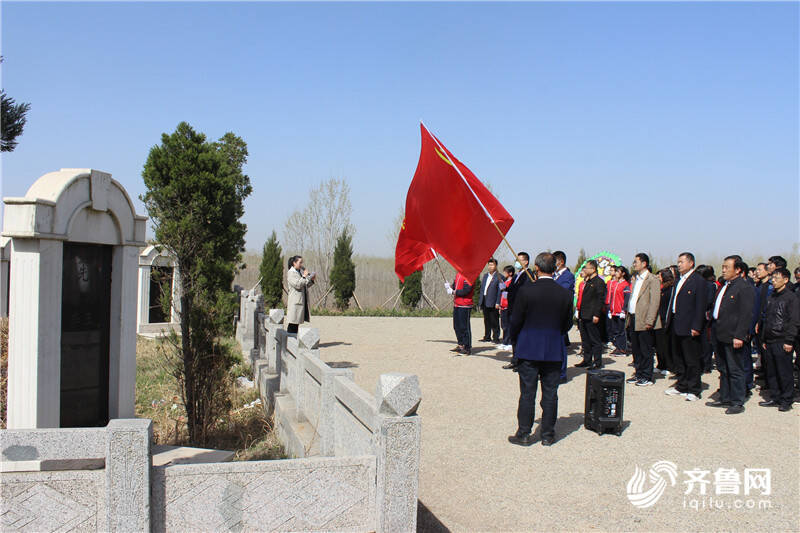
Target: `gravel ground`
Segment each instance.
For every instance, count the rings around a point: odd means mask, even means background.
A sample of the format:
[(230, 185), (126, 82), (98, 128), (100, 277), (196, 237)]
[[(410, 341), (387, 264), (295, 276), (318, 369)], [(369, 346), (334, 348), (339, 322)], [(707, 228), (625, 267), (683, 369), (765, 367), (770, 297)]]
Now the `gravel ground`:
[[(455, 357), (449, 350), (455, 345), (451, 320), (438, 318), (389, 318), (315, 317), (311, 324), (321, 330), (321, 356), (325, 361), (353, 367), (358, 385), (373, 393), (378, 376), (391, 370), (418, 374), (424, 396), (418, 413), (422, 419), (422, 448), (420, 482), (420, 531), (800, 531), (800, 404), (788, 413), (757, 406), (758, 394), (748, 401), (745, 413), (733, 416), (704, 405), (719, 383), (716, 372), (702, 376), (707, 387), (701, 402), (691, 402), (662, 393), (672, 383), (660, 378), (652, 387), (626, 386), (624, 410), (625, 429), (621, 437), (596, 434), (583, 428), (584, 370), (570, 367), (581, 358), (570, 354), (569, 383), (560, 386), (556, 443), (550, 448), (536, 444), (527, 448), (511, 445), (506, 438), (516, 430), (517, 375), (501, 368), (509, 356), (486, 343), (475, 343), (473, 357)], [(662, 497), (651, 508), (637, 509), (627, 499), (626, 486), (637, 464), (647, 473), (653, 463), (664, 460), (674, 462), (679, 467), (676, 486), (667, 485)], [(771, 468), (771, 494), (762, 496), (758, 489), (749, 496), (715, 495), (714, 473), (720, 468), (733, 469), (743, 477), (745, 468)], [(707, 495), (701, 497), (698, 486), (685, 497), (687, 470), (710, 470)], [(629, 358), (606, 357), (606, 367), (630, 373)], [(483, 330), (481, 319), (472, 319), (473, 338), (479, 338)], [(709, 496), (724, 508), (708, 508)]]

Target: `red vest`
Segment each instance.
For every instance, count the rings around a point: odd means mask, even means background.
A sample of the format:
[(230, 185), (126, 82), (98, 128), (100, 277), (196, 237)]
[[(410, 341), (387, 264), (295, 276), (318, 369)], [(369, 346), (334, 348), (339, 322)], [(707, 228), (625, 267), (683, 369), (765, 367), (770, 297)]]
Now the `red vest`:
[[(458, 296), (454, 296), (454, 307), (468, 307), (472, 308), (474, 304), (473, 302), (474, 284), (467, 295), (462, 297)], [(469, 284), (467, 279), (459, 273), (457, 273), (453, 286), (454, 290), (457, 291), (462, 289)]]

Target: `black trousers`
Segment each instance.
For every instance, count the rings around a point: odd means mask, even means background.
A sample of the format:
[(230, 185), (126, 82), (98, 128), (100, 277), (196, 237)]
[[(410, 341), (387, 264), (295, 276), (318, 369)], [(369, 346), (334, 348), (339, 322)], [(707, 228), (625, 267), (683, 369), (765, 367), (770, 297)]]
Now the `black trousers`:
[(454, 307), (453, 312), (453, 324), (458, 344), (462, 346), (466, 349), (471, 349), (471, 329), (470, 320), (471, 308), (465, 307)]
[(653, 381), (653, 373), (654, 351), (655, 338), (652, 330), (635, 331), (635, 329), (631, 328), (631, 339), (635, 372), (636, 377), (650, 381)]
[(767, 343), (764, 355), (767, 361), (767, 383), (770, 393), (770, 399), (782, 405), (791, 405), (793, 401), (794, 386), (792, 356), (791, 352), (786, 352), (783, 348), (783, 341), (779, 342)]
[(617, 349), (627, 352), (628, 350), (628, 337), (625, 326), (625, 319), (617, 316), (612, 316), (609, 325), (609, 337), (611, 341)]
[(701, 364), (703, 372), (710, 372), (713, 368), (713, 362), (714, 344), (712, 341), (710, 328), (707, 322), (700, 334), (701, 339), (702, 353), (702, 362)]
[(733, 344), (717, 342), (715, 351), (716, 355), (717, 368), (720, 375), (720, 401), (725, 402), (729, 402), (733, 405), (741, 406), (744, 404), (746, 392), (746, 376), (744, 366), (744, 354), (741, 352), (746, 352), (749, 357), (750, 347), (746, 342), (740, 349), (734, 349)]
[(584, 335), (582, 335), (583, 345), (583, 361), (589, 363), (602, 367), (602, 356), (603, 348), (602, 335), (599, 321), (596, 325), (591, 319), (581, 319)]
[(502, 333), (501, 344), (509, 344), (509, 339), (508, 339), (510, 327), (510, 314), (507, 309), (501, 309), (499, 315), (500, 313), (500, 318)]
[(483, 307), (482, 312), (483, 310), (484, 328), (485, 328), (484, 339), (490, 339), (495, 342), (499, 342), (500, 336), (499, 310), (493, 307)]
[(666, 327), (654, 331), (655, 345), (656, 349), (657, 361), (656, 369), (660, 370), (670, 370), (671, 361), (670, 352), (670, 335)]
[(702, 389), (702, 383), (701, 379), (702, 369), (702, 347), (700, 337), (673, 335), (674, 363), (676, 372), (680, 377), (675, 387), (679, 391), (683, 393), (691, 393), (700, 397)]
[(520, 395), (517, 414), (518, 422), (518, 435), (525, 435), (531, 432), (535, 417), (535, 402), (537, 393), (538, 383), (541, 379), (542, 391), (540, 406), (542, 410), (541, 423), (541, 439), (553, 439), (557, 412), (558, 399), (557, 394), (561, 362), (546, 362), (521, 359), (517, 368), (520, 386)]

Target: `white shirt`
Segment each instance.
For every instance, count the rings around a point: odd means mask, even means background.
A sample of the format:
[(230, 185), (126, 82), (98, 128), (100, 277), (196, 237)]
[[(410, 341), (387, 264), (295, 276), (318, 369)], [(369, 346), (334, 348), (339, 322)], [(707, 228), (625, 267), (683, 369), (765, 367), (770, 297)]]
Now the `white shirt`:
[(483, 293), (484, 297), (488, 294), (488, 289), (494, 279), (494, 275), (492, 274), (488, 274), (487, 277), (487, 281), (485, 284)]
[(728, 286), (729, 286), (730, 282), (726, 282), (720, 291), (715, 302), (713, 313), (713, 317), (715, 320), (718, 319), (719, 311), (724, 295)]
[(567, 269), (566, 267), (562, 267), (561, 269), (557, 270), (557, 271), (553, 277), (554, 280), (559, 278)]
[(628, 312), (631, 314), (635, 314), (636, 303), (637, 303), (643, 282), (647, 277), (649, 273), (646, 269), (636, 276), (633, 289), (629, 302)]
[(677, 297), (683, 285), (688, 277), (693, 273), (695, 269), (693, 268), (689, 271), (681, 276), (675, 290), (673, 302), (672, 307), (672, 313), (675, 314), (676, 310)]

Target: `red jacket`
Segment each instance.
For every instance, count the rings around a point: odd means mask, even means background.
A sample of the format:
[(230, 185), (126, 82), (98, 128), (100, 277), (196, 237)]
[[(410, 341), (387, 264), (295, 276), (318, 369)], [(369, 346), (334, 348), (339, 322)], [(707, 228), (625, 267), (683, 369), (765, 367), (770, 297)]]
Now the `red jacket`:
[[(626, 292), (630, 293), (630, 282), (623, 280), (621, 281), (614, 281), (609, 283), (610, 286), (608, 300), (609, 298), (609, 310), (613, 316), (617, 316), (624, 311), (624, 307)], [(613, 287), (610, 283), (614, 283)]]
[(459, 273), (457, 273), (453, 286), (455, 292), (454, 299), (454, 307), (467, 307), (472, 308), (474, 304), (473, 299), (474, 286), (463, 276)]
[(607, 287), (605, 303), (607, 308), (610, 308), (611, 297), (618, 283), (618, 281), (612, 278), (607, 284)]

